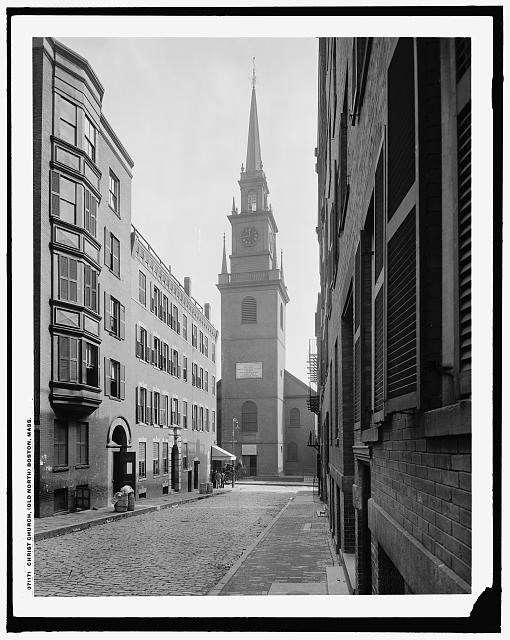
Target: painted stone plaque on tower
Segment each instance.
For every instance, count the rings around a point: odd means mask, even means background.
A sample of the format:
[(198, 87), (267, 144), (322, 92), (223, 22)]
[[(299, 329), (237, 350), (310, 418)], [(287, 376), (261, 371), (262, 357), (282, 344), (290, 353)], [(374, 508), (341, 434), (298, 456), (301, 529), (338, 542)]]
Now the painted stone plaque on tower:
[(258, 378), (262, 378), (262, 362), (256, 362), (252, 363), (236, 363), (236, 379)]

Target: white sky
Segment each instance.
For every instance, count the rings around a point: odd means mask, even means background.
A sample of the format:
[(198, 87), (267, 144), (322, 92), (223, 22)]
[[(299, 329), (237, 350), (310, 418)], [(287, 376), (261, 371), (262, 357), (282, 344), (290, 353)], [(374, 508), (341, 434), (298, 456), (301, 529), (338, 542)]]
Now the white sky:
[(102, 110), (135, 163), (132, 187), (132, 221), (179, 280), (189, 275), (192, 279), (192, 294), (200, 303), (211, 302), (213, 323), (220, 330), (220, 295), (215, 285), (221, 266), (223, 232), (227, 233), (227, 253), (230, 249), (230, 225), (226, 217), (230, 211), (233, 195), (239, 205), (239, 176), (241, 163), (245, 163), (251, 90), (252, 56), (256, 58), (257, 98), (262, 158), (270, 191), (270, 199), (278, 227), (278, 250), (283, 249), (285, 278), (291, 300), (287, 307), (287, 345), (286, 368), (306, 382), (308, 339), (314, 335), (314, 315), (319, 284), (318, 269), (318, 248), (315, 231), (317, 210), (315, 160), (317, 105), (317, 38), (63, 38), (59, 39), (88, 60), (105, 88)]

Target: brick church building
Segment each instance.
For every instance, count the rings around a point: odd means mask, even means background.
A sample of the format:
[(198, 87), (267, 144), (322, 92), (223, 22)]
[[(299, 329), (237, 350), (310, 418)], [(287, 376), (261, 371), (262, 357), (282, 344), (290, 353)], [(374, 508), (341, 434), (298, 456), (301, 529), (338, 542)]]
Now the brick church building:
[(240, 212), (234, 202), (228, 219), (232, 227), (232, 244), (229, 269), (224, 241), (222, 267), (217, 286), (221, 294), (221, 331), (222, 377), (218, 403), (218, 414), (221, 418), (221, 445), (233, 452), (251, 476), (298, 475), (315, 475), (315, 453), (305, 445), (310, 431), (315, 429), (315, 416), (307, 408), (308, 386), (285, 370), (286, 307), (290, 299), (285, 282), (282, 262), (278, 263), (276, 239), (278, 228), (268, 197), (269, 191), (261, 157), (256, 95), (254, 78), (251, 99), (246, 165), (241, 166), (240, 184)]

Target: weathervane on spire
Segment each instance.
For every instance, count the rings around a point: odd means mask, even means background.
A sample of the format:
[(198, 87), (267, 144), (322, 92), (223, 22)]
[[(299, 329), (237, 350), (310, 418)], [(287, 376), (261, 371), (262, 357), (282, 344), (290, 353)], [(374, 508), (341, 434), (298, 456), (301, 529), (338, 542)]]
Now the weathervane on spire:
[(253, 66), (252, 79), (252, 87), (255, 88), (256, 81), (255, 64), (255, 57), (252, 58), (253, 62)]

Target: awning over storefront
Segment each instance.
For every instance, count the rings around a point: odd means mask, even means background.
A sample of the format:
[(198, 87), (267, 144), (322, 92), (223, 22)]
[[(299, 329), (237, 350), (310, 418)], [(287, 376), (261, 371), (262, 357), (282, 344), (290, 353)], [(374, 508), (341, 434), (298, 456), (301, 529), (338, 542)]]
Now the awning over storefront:
[(211, 447), (212, 452), (211, 456), (212, 460), (236, 460), (236, 456), (225, 450), (213, 444)]

